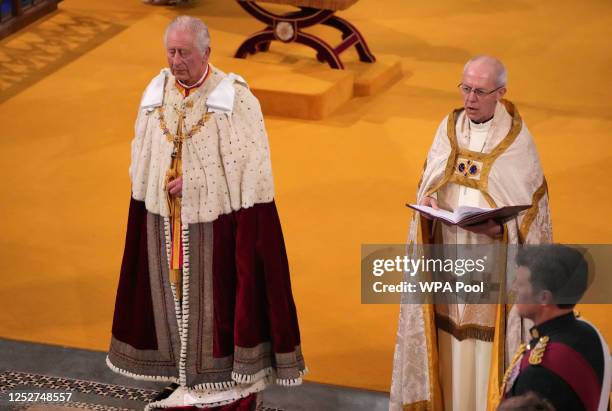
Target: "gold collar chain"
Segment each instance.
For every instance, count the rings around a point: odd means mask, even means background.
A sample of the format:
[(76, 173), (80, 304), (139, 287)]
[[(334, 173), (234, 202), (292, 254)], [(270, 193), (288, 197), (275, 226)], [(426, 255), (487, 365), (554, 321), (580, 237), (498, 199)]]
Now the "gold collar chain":
[(182, 133), (182, 126), (186, 116), (185, 113), (179, 113), (177, 109), (177, 113), (179, 116), (179, 120), (182, 119), (183, 121), (179, 121), (180, 132), (176, 135), (173, 135), (168, 128), (165, 118), (163, 107), (159, 107), (157, 110), (159, 118), (160, 127), (167, 140), (175, 142), (187, 140), (200, 131), (201, 129), (210, 118), (211, 113), (205, 112), (201, 119), (189, 130), (186, 134)]

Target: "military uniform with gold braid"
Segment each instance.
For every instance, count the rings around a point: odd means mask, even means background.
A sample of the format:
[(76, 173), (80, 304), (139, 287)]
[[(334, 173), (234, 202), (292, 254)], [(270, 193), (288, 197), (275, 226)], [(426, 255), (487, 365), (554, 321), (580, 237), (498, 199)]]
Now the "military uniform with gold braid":
[(607, 346), (595, 328), (585, 321), (577, 319), (572, 312), (547, 321), (531, 329), (531, 342), (527, 345), (521, 345), (504, 377), (502, 390), (506, 398), (523, 394), (532, 391), (549, 400), (557, 411), (593, 411), (609, 409), (609, 395), (610, 387), (604, 388), (605, 355), (610, 356)]

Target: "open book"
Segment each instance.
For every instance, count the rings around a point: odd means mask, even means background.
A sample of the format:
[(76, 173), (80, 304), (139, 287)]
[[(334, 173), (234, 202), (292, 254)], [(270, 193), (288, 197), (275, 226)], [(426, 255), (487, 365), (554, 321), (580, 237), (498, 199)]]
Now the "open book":
[(411, 208), (432, 219), (439, 219), (449, 224), (453, 225), (466, 226), (485, 222), (490, 219), (503, 223), (508, 220), (514, 218), (518, 213), (531, 207), (531, 205), (526, 205), (508, 206), (497, 208), (483, 208), (467, 206), (460, 206), (453, 212), (442, 209), (437, 210), (431, 207), (411, 204), (406, 204), (407, 207)]

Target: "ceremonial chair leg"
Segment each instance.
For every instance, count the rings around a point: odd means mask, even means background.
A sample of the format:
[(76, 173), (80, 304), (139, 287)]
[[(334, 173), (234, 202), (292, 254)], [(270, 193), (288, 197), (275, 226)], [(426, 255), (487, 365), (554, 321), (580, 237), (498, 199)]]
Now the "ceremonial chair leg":
[(339, 56), (334, 49), (325, 42), (316, 36), (303, 32), (299, 32), (294, 42), (308, 46), (312, 48), (317, 52), (316, 56), (317, 60), (327, 63), (332, 69), (344, 69), (344, 66)]
[(267, 41), (257, 44), (257, 52), (265, 52), (269, 51), (271, 43), (271, 41)]
[[(269, 51), (271, 43), (271, 41), (265, 41), (259, 43), (255, 46), (256, 52), (265, 52)], [(273, 34), (274, 29), (275, 28), (269, 25), (262, 31), (267, 32), (272, 32)]]
[(373, 63), (377, 60), (371, 52), (364, 38), (355, 26), (346, 20), (336, 15), (331, 16), (320, 24), (322, 24), (339, 30), (342, 34), (343, 41), (334, 49), (338, 55), (347, 49), (354, 45), (358, 53), (360, 61)]
[[(344, 66), (339, 57), (335, 52), (333, 48), (315, 36), (302, 32), (298, 32), (294, 42), (308, 46), (314, 49), (317, 53), (317, 59), (328, 64), (331, 68), (343, 70)], [(261, 51), (266, 51), (269, 47), (271, 41), (275, 40), (274, 33), (270, 30), (265, 30), (252, 35), (244, 41), (235, 54), (235, 58), (245, 58), (250, 54), (254, 54)]]
[[(294, 42), (308, 46), (315, 50), (317, 61), (326, 62), (332, 69), (343, 69), (344, 65), (339, 57), (341, 53), (355, 45), (360, 61), (367, 62), (375, 62), (376, 58), (370, 51), (364, 38), (354, 25), (334, 14), (335, 11), (303, 7), (298, 11), (280, 15), (268, 11), (253, 1), (238, 1), (239, 5), (254, 17), (267, 25), (265, 29), (251, 35), (241, 44), (235, 54), (236, 58), (245, 58), (250, 54), (268, 51), (272, 41), (280, 41), (286, 43)], [(339, 30), (342, 35), (342, 42), (334, 48), (321, 38), (303, 31), (304, 28), (314, 26), (318, 24), (322, 24)]]
[(250, 54), (254, 54), (260, 51), (268, 51), (271, 41), (275, 40), (274, 31), (267, 29), (262, 31), (255, 33), (250, 36), (244, 41), (236, 52), (235, 55), (236, 58), (246, 58)]

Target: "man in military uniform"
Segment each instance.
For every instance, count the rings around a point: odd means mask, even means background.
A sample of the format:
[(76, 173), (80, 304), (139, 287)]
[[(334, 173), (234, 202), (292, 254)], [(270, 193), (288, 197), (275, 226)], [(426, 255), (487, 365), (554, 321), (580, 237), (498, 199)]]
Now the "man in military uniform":
[(587, 289), (588, 269), (586, 261), (579, 251), (563, 245), (541, 245), (528, 247), (519, 251), (516, 258), (518, 268), (512, 289), (516, 295), (516, 304), (520, 317), (531, 319), (535, 325), (530, 329), (531, 339), (529, 345), (522, 345), (514, 357), (504, 378), (502, 389), (506, 399), (533, 391), (551, 402), (557, 411), (599, 411), (608, 409), (611, 377), (610, 354), (607, 345), (596, 328), (587, 322), (576, 318), (573, 309)]

